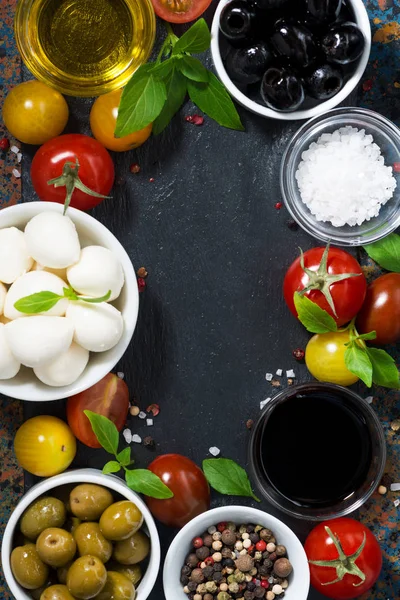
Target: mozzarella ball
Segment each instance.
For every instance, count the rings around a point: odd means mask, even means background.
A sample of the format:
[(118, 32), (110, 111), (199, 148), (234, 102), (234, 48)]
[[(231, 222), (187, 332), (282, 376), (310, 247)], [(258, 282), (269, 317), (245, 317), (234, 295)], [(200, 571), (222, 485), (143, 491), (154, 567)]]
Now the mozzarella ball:
[(79, 261), (74, 265), (67, 269), (67, 277), (69, 282), (73, 289), (83, 295), (94, 297), (101, 297), (105, 295), (111, 290), (111, 295), (108, 301), (111, 301), (118, 297), (124, 283), (124, 273), (121, 265), (115, 254), (106, 248), (99, 246), (89, 246), (82, 249)]
[(7, 290), (6, 286), (2, 283), (0, 281), (0, 317), (3, 313), (4, 309), (5, 298), (6, 299)]
[(72, 322), (75, 330), (74, 335), (74, 341), (91, 352), (102, 352), (108, 350), (116, 345), (119, 341), (122, 335), (123, 329), (123, 319), (121, 313), (113, 306), (107, 303), (91, 304), (83, 302), (71, 302), (68, 307), (66, 315)]
[(9, 379), (14, 377), (19, 372), (21, 365), (19, 361), (15, 358), (11, 352), (6, 338), (5, 329), (5, 325), (2, 323), (0, 323), (0, 379)]
[(35, 261), (46, 267), (60, 269), (65, 268), (75, 263), (79, 260), (80, 252), (80, 244), (77, 232), (74, 224), (70, 218), (57, 212), (42, 212), (31, 219), (25, 227), (25, 235), (28, 251)]
[(42, 265), (36, 262), (35, 261), (31, 270), (34, 271), (43, 271), (51, 273), (59, 277), (66, 283), (67, 281), (67, 272), (66, 268), (60, 269), (53, 268), (49, 267), (45, 267)]
[(19, 277), (30, 270), (33, 264), (33, 260), (30, 255), (25, 238), (24, 233), (15, 227), (0, 229), (0, 281), (4, 283), (11, 284)]
[[(55, 275), (44, 271), (31, 271), (17, 279), (10, 287), (7, 293), (4, 308), (4, 315), (9, 319), (14, 319), (29, 316), (17, 310), (14, 305), (18, 300), (27, 296), (44, 291), (50, 291), (63, 297), (63, 288), (67, 286), (64, 281)], [(66, 310), (69, 302), (66, 298), (58, 301), (50, 310), (36, 314), (43, 314), (47, 316), (65, 316)]]
[(89, 352), (77, 344), (73, 342), (67, 351), (48, 363), (34, 369), (34, 372), (38, 379), (47, 385), (55, 387), (70, 385), (78, 379), (85, 369), (89, 359)]
[(12, 321), (5, 326), (6, 337), (11, 351), (15, 358), (20, 361), (23, 365), (34, 368), (48, 363), (67, 351), (72, 342), (74, 330), (73, 324), (68, 318), (53, 316), (33, 316), (28, 318), (18, 319)]

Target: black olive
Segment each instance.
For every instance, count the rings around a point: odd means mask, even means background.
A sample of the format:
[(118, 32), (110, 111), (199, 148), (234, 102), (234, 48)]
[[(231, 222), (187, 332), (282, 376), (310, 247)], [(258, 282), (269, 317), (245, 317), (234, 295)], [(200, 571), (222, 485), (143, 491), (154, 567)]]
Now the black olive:
[(319, 22), (328, 24), (336, 21), (339, 16), (341, 10), (342, 4), (342, 0), (306, 0), (307, 9), (314, 19)]
[(315, 68), (314, 71), (304, 78), (304, 83), (308, 94), (314, 98), (322, 100), (326, 100), (336, 95), (343, 86), (344, 81), (342, 72), (340, 67), (327, 64)]
[(254, 25), (255, 15), (252, 5), (244, 0), (234, 0), (225, 6), (221, 13), (220, 20), (220, 30), (225, 37), (232, 42), (242, 42), (250, 37), (251, 37), (252, 29)]
[(272, 56), (265, 42), (259, 42), (250, 46), (233, 50), (229, 53), (226, 62), (226, 67), (228, 72), (232, 79), (238, 82), (248, 84), (254, 83), (262, 79), (263, 74), (271, 62)]
[(333, 26), (322, 38), (322, 48), (328, 59), (333, 62), (341, 64), (347, 64), (353, 62), (359, 58), (364, 50), (365, 42), (363, 34), (356, 24), (349, 22), (345, 22)]
[(304, 26), (298, 23), (288, 21), (284, 19), (279, 19), (274, 26), (274, 32), (271, 37), (270, 42), (273, 49), (278, 55), (288, 59), (289, 64), (297, 68), (306, 68), (313, 64), (317, 56), (317, 46), (314, 40), (314, 36), (310, 30)]
[(261, 85), (261, 95), (265, 103), (268, 107), (281, 112), (289, 112), (298, 109), (303, 102), (305, 96), (303, 86), (299, 78), (292, 72), (284, 68), (271, 67), (264, 74)]

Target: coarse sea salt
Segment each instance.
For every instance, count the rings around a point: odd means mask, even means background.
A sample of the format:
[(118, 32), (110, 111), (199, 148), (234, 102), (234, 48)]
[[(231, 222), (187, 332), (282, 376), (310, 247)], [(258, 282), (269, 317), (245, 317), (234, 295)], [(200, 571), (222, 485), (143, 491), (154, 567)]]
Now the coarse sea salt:
[(302, 159), (295, 175), (302, 200), (318, 221), (331, 222), (335, 227), (360, 225), (378, 215), (382, 206), (392, 198), (397, 184), (392, 172), (392, 167), (385, 166), (380, 147), (375, 143), (372, 135), (367, 135), (364, 129), (359, 130), (349, 125), (331, 133), (323, 133), (302, 155)]

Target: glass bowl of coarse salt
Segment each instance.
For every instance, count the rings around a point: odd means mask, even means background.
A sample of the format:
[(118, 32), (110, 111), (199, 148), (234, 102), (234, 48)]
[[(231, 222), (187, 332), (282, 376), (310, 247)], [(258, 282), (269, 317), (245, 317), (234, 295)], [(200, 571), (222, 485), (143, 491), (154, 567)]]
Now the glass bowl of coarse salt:
[(386, 236), (400, 226), (400, 129), (393, 123), (378, 113), (363, 108), (347, 107), (332, 110), (307, 122), (299, 129), (290, 142), (282, 158), (280, 179), (283, 198), (291, 215), (300, 226), (315, 238), (345, 246), (358, 246), (371, 243)]

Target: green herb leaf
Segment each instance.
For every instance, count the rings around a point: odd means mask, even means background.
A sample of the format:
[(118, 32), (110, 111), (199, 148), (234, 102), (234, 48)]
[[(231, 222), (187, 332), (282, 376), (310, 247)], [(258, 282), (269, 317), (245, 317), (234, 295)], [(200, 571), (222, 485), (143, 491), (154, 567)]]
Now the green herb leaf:
[(88, 410), (84, 410), (84, 413), (91, 423), (92, 429), (95, 434), (98, 441), (105, 450), (110, 454), (116, 455), (118, 451), (119, 439), (119, 433), (114, 423), (106, 417), (104, 416)]
[(175, 44), (172, 53), (173, 56), (186, 52), (191, 53), (199, 53), (205, 51), (210, 47), (211, 39), (210, 31), (203, 17), (192, 25), (189, 30), (184, 33)]
[(368, 255), (383, 268), (389, 271), (400, 272), (400, 235), (393, 233), (374, 243), (364, 246), (364, 248)]
[(225, 458), (216, 458), (212, 459), (204, 459), (202, 465), (205, 476), (211, 487), (222, 494), (237, 496), (251, 497), (258, 502), (261, 502), (255, 495), (252, 490), (251, 485), (245, 470), (233, 460)]
[(107, 302), (111, 296), (111, 290), (109, 290), (104, 296), (96, 298), (85, 297), (83, 296), (78, 296), (78, 299), (85, 302), (90, 303), (98, 303)]
[(174, 57), (157, 64), (155, 63), (151, 63), (151, 68), (149, 72), (157, 78), (163, 80), (167, 77), (174, 67), (179, 59), (178, 57)]
[(145, 69), (136, 79), (136, 72), (123, 91), (119, 107), (115, 135), (121, 137), (125, 136), (140, 130), (155, 120), (160, 113), (166, 100), (167, 95), (164, 82), (152, 75), (148, 73), (149, 69)]
[(135, 469), (125, 471), (126, 482), (129, 488), (135, 491), (157, 499), (165, 499), (172, 498), (173, 494), (169, 488), (164, 484), (160, 478), (151, 471), (146, 469)]
[(209, 80), (209, 72), (198, 59), (188, 55), (184, 55), (178, 59), (177, 65), (181, 73), (186, 77), (194, 81), (207, 83)]
[(348, 370), (356, 375), (370, 388), (372, 384), (372, 370), (373, 372), (371, 361), (365, 348), (361, 348), (356, 342), (352, 342), (346, 349), (344, 357), (346, 366)]
[(222, 126), (236, 130), (244, 130), (239, 115), (231, 98), (222, 84), (212, 72), (209, 72), (209, 83), (206, 84), (188, 80), (188, 92), (191, 99), (198, 107), (202, 111)]
[(363, 334), (359, 334), (357, 335), (357, 339), (366, 340), (372, 340), (376, 339), (377, 335), (375, 330), (368, 333)]
[(131, 447), (127, 447), (118, 453), (116, 457), (119, 462), (122, 466), (126, 466), (130, 465), (132, 461), (131, 458)]
[(399, 374), (395, 361), (387, 352), (381, 349), (373, 348), (367, 348), (367, 352), (371, 362), (373, 370), (372, 377), (373, 382), (377, 385), (389, 388), (400, 389)]
[(64, 287), (63, 289), (64, 297), (70, 300), (74, 301), (78, 300), (78, 297), (72, 287)]
[(294, 304), (300, 321), (310, 333), (325, 333), (335, 331), (337, 331), (337, 325), (333, 317), (315, 303), (305, 296), (300, 295), (297, 291), (294, 295)]
[(165, 83), (167, 94), (167, 98), (161, 111), (161, 112), (153, 124), (153, 134), (157, 135), (161, 133), (169, 123), (172, 118), (181, 106), (185, 98), (187, 89), (186, 78), (174, 67), (170, 73), (166, 76)]
[(43, 291), (21, 298), (14, 303), (14, 307), (19, 311), (25, 314), (35, 314), (48, 311), (56, 305), (59, 300), (64, 297), (49, 291)]
[(121, 465), (116, 461), (108, 461), (104, 466), (102, 470), (103, 474), (118, 473), (121, 469)]

